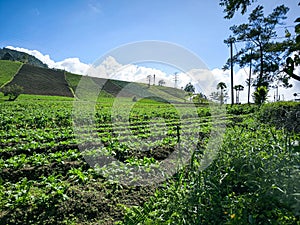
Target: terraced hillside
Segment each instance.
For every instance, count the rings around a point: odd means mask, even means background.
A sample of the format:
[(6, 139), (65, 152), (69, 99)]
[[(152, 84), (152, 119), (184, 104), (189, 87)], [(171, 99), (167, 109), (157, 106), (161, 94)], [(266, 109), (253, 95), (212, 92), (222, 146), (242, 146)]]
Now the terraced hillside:
[(10, 81), (17, 72), (19, 68), (20, 68), (22, 64), (21, 62), (17, 62), (4, 60), (0, 60), (0, 87)]
[(24, 89), (23, 93), (27, 94), (44, 95), (51, 95), (62, 96), (73, 97), (73, 95), (64, 76), (64, 72), (59, 70), (47, 69), (33, 66), (26, 64), (24, 64), (18, 73), (10, 83), (10, 85), (15, 84), (22, 86)]
[[(179, 89), (169, 87), (157, 86), (150, 86), (149, 88), (147, 84), (139, 83), (128, 82), (119, 80), (109, 80), (102, 78), (91, 78), (91, 81), (100, 87), (101, 87), (101, 96), (120, 97), (131, 97), (136, 96), (137, 98), (141, 98), (150, 96), (154, 96), (174, 102), (183, 102), (185, 97), (185, 92)], [(70, 87), (75, 92), (82, 76), (70, 73), (66, 73), (66, 79)], [(87, 85), (87, 89), (92, 88)]]

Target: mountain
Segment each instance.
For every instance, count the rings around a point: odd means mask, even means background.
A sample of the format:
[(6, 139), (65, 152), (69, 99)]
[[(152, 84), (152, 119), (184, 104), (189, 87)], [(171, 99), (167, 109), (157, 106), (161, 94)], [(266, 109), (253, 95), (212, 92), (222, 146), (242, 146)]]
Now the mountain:
[(48, 68), (48, 66), (41, 61), (35, 57), (26, 53), (6, 48), (2, 48), (4, 49), (0, 49), (0, 60), (18, 61), (24, 63), (35, 66), (44, 68)]

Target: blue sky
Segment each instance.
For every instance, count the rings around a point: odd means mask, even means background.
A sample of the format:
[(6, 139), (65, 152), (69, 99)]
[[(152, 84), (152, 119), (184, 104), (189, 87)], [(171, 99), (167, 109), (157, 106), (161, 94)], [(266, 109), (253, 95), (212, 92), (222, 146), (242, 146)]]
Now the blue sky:
[[(219, 5), (219, 0), (107, 0), (0, 0), (0, 48), (10, 46), (23, 48), (43, 57), (52, 64), (60, 67), (71, 66), (75, 67), (82, 63), (79, 71), (84, 71), (86, 64), (90, 64), (116, 47), (132, 42), (148, 40), (155, 40), (169, 42), (179, 45), (195, 53), (220, 79), (228, 80), (228, 73), (220, 70), (229, 56), (229, 49), (223, 42), (230, 34), (229, 26), (246, 22), (248, 17), (237, 14), (232, 20), (225, 20), (223, 10)], [(291, 8), (287, 15), (286, 26), (293, 26), (295, 18), (299, 16), (298, 0), (258, 0), (264, 7), (267, 14), (277, 5), (285, 4)], [(241, 83), (246, 78), (241, 76), (237, 82)], [(235, 68), (237, 74), (242, 72), (239, 68)], [(283, 26), (279, 32), (285, 31)]]
[[(197, 0), (163, 0), (130, 0), (126, 1), (108, 0), (33, 0), (21, 1), (13, 0), (5, 1), (1, 0), (0, 5), (0, 23), (1, 29), (0, 46), (4, 47), (8, 45), (38, 50), (44, 54), (49, 54), (53, 60), (59, 61), (69, 57), (78, 57), (83, 63), (90, 63), (113, 48), (130, 42), (146, 40), (156, 40), (167, 41), (178, 44), (196, 53), (206, 64), (210, 69), (221, 68), (228, 56), (228, 48), (222, 41), (230, 35), (229, 27), (234, 24), (244, 22), (240, 16), (236, 16), (233, 20), (223, 20), (223, 13), (218, 0), (203, 1)], [(292, 21), (296, 18), (297, 6), (297, 0), (276, 0), (271, 3), (265, 4), (267, 9), (286, 2), (293, 9), (289, 12), (290, 18), (287, 25), (293, 25)], [(260, 2), (269, 2), (265, 0)]]

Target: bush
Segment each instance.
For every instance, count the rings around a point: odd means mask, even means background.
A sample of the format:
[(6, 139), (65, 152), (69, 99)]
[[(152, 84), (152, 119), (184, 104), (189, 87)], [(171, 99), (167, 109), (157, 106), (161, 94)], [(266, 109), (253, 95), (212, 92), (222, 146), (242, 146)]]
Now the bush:
[(254, 100), (256, 104), (260, 105), (264, 103), (266, 101), (267, 97), (268, 91), (267, 87), (263, 86), (259, 86), (261, 87), (258, 87), (256, 91), (253, 94)]
[(284, 128), (289, 131), (291, 131), (300, 132), (300, 103), (294, 102), (279, 102), (275, 103), (271, 103), (263, 105), (260, 109), (257, 115), (259, 120), (264, 123), (269, 124), (276, 127), (278, 129)]
[(8, 96), (9, 97), (9, 101), (14, 101), (23, 91), (23, 87), (16, 84), (12, 85), (6, 86), (1, 89), (1, 92), (3, 92), (4, 96)]
[(227, 105), (226, 110), (227, 108), (227, 113), (235, 115), (243, 115), (253, 113), (257, 111), (258, 110), (258, 106), (256, 105), (243, 104), (239, 105)]

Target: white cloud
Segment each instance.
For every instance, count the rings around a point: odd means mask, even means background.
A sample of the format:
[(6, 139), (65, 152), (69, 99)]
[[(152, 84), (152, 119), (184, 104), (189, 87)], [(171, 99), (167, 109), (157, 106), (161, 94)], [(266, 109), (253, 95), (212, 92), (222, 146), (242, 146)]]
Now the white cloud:
[(44, 63), (48, 65), (49, 68), (52, 68), (63, 69), (70, 72), (77, 74), (82, 74), (82, 75), (86, 74), (88, 69), (90, 66), (84, 63), (80, 62), (79, 58), (69, 58), (62, 60), (64, 61), (55, 62), (55, 61), (51, 59), (49, 55), (44, 55), (40, 52), (36, 50), (31, 50), (23, 48), (10, 46), (7, 46), (6, 48), (26, 53), (34, 56), (38, 59)]
[[(168, 75), (164, 72), (158, 69), (145, 67), (132, 64), (123, 65), (117, 62), (112, 56), (108, 56), (108, 57), (104, 59), (102, 63), (99, 65), (94, 66), (89, 69), (88, 74), (89, 76), (106, 78), (134, 82), (139, 82), (146, 83), (147, 81), (147, 76), (150, 75), (153, 77), (154, 73), (155, 75), (155, 79), (156, 85), (160, 79), (164, 79), (165, 80), (167, 85), (171, 85)], [(151, 83), (153, 83), (153, 79), (152, 81)]]
[(87, 72), (90, 66), (81, 62), (80, 62), (79, 58), (67, 58), (62, 61), (54, 63), (56, 64), (52, 67), (56, 68), (63, 69), (70, 72), (77, 74), (85, 75)]

